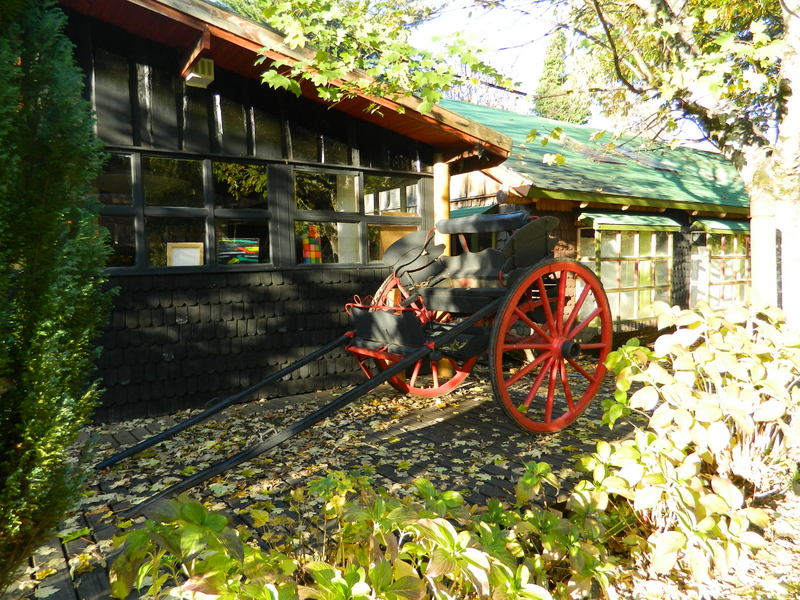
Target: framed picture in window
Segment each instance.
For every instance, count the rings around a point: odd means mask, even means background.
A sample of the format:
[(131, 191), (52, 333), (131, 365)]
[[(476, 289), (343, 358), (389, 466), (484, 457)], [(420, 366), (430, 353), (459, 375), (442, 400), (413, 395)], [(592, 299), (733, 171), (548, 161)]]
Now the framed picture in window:
[(204, 264), (204, 244), (201, 242), (167, 242), (167, 266), (200, 266)]

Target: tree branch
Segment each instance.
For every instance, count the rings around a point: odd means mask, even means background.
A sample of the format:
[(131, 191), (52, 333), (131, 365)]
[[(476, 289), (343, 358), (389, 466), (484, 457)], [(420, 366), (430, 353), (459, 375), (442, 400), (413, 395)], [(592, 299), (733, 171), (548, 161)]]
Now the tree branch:
[(613, 59), (615, 71), (618, 78), (628, 90), (640, 96), (644, 92), (632, 84), (623, 74), (620, 67), (620, 60), (611, 31), (600, 6), (597, 0), (592, 0), (595, 11), (601, 23), (606, 36)]

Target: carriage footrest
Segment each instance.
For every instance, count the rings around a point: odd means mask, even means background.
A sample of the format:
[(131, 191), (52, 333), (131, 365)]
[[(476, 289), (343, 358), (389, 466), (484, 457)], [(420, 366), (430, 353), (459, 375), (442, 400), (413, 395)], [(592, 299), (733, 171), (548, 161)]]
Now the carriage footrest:
[(482, 334), (473, 336), (464, 346), (455, 351), (443, 350), (442, 353), (446, 356), (460, 362), (466, 360), (483, 353), (488, 348), (490, 337), (488, 331)]
[(412, 311), (404, 310), (397, 311), (371, 310), (354, 306), (350, 312), (355, 328), (357, 337), (366, 340), (419, 348), (426, 340), (420, 321)]

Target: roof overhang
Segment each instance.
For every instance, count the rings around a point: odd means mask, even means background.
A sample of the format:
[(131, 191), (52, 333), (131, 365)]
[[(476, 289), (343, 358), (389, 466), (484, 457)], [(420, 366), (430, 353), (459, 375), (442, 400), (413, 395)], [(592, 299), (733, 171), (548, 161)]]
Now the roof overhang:
[(578, 202), (619, 205), (633, 207), (668, 209), (680, 209), (690, 211), (699, 211), (724, 215), (750, 215), (747, 207), (710, 203), (699, 200), (695, 202), (677, 201), (653, 198), (607, 194), (600, 191), (596, 192), (591, 192), (575, 190), (560, 190), (545, 189), (530, 185), (524, 185), (514, 188), (514, 192), (519, 196), (530, 199), (545, 198)]
[[(216, 66), (252, 79), (259, 79), (264, 67), (255, 63), (263, 55), (267, 62), (277, 60), (291, 61), (300, 58), (302, 53), (285, 47), (279, 34), (208, 3), (197, 0), (59, 0), (62, 5), (82, 14), (116, 26), (136, 35), (175, 49), (186, 56), (180, 70), (185, 71), (190, 62), (201, 56), (213, 59)], [(455, 173), (491, 167), (501, 163), (509, 156), (512, 144), (511, 139), (496, 131), (440, 107), (427, 114), (419, 111), (422, 101), (412, 96), (390, 99), (362, 95), (341, 100), (333, 108), (433, 147), (451, 166), (451, 171)], [(301, 86), (302, 96), (324, 104), (311, 84), (304, 82)], [(366, 110), (377, 104), (379, 111)], [(263, 48), (274, 48), (263, 53)], [(353, 74), (353, 78), (365, 76)]]

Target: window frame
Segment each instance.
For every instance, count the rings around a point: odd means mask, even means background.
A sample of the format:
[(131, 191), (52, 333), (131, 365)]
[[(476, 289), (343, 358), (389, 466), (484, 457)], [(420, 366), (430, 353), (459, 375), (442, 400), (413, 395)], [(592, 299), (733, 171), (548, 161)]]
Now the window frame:
[[(135, 247), (135, 262), (133, 266), (107, 266), (106, 271), (110, 276), (128, 275), (250, 271), (261, 270), (320, 268), (348, 268), (354, 266), (381, 267), (384, 261), (370, 261), (368, 232), (370, 226), (399, 225), (420, 228), (425, 224), (424, 180), (432, 178), (430, 174), (422, 172), (394, 172), (383, 169), (362, 168), (349, 165), (338, 168), (325, 165), (289, 164), (285, 161), (226, 155), (169, 151), (121, 146), (107, 146), (106, 152), (129, 157), (131, 173), (131, 205), (98, 204), (100, 216), (133, 218)], [(148, 206), (145, 199), (143, 161), (146, 156), (201, 162), (203, 185), (203, 206)], [(204, 220), (204, 264), (199, 266), (149, 266), (146, 221), (147, 217), (166, 218), (196, 218)], [(358, 223), (359, 239), (359, 262), (315, 264), (297, 264), (293, 224), (297, 221)], [(269, 208), (233, 208), (216, 206), (212, 166), (213, 162), (222, 162), (264, 166), (268, 171), (267, 193)], [(356, 188), (356, 211), (301, 210), (296, 208), (294, 177), (296, 171), (354, 176)], [(217, 223), (224, 220), (266, 221), (270, 262), (231, 264), (217, 263)], [(365, 214), (364, 179), (368, 175), (403, 177), (411, 175), (418, 178), (419, 198), (416, 216), (405, 216)]]
[[(616, 328), (620, 326), (650, 325), (655, 324), (656, 318), (653, 314), (640, 314), (640, 295), (644, 292), (649, 292), (649, 306), (658, 299), (658, 291), (667, 297), (667, 303), (671, 301), (673, 282), (674, 252), (675, 244), (674, 231), (648, 227), (616, 229), (607, 225), (601, 228), (591, 227), (579, 227), (577, 231), (577, 260), (591, 268), (597, 275), (605, 289), (612, 312), (612, 321)], [(602, 255), (603, 235), (614, 234), (617, 241), (617, 253), (614, 257)], [(622, 255), (622, 235), (632, 233), (636, 236), (634, 242), (635, 256)], [(624, 316), (621, 293), (632, 293), (634, 300), (634, 316)], [(623, 286), (622, 268), (623, 263), (633, 263), (634, 286)], [(667, 250), (665, 254), (658, 254), (653, 235), (661, 233), (667, 236)], [(609, 286), (603, 274), (603, 264), (615, 264), (615, 285)], [(641, 286), (640, 263), (650, 262), (650, 285)], [(666, 283), (656, 283), (656, 262), (666, 262)], [(594, 252), (590, 255), (583, 253), (581, 239), (591, 238)], [(642, 255), (641, 240), (642, 233), (650, 237), (650, 248), (646, 255)], [(612, 299), (612, 294), (619, 294), (616, 303)], [(593, 232), (591, 236), (584, 236), (583, 231)]]

